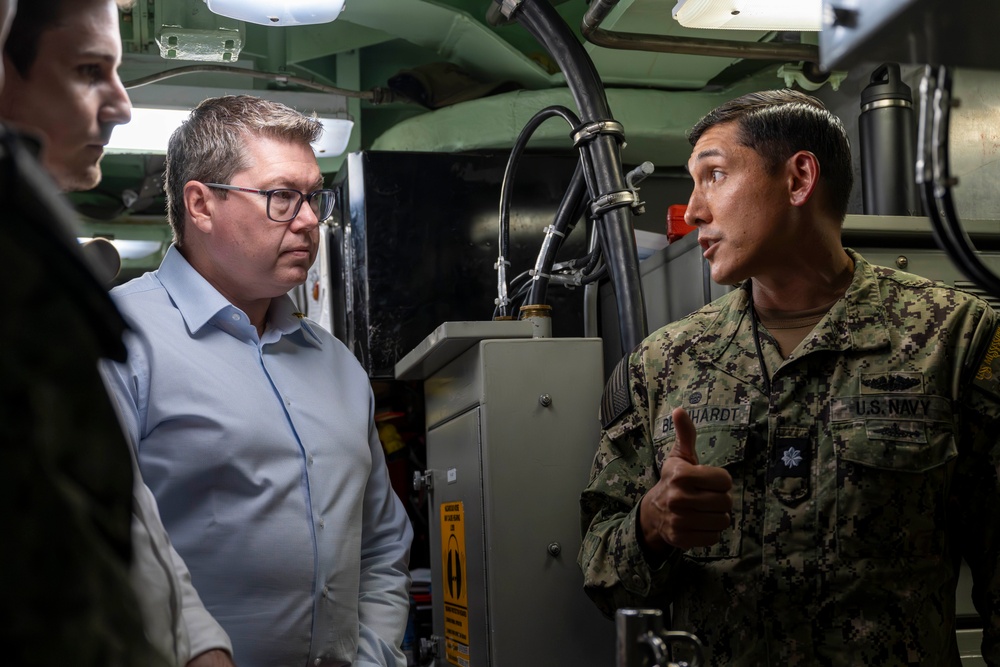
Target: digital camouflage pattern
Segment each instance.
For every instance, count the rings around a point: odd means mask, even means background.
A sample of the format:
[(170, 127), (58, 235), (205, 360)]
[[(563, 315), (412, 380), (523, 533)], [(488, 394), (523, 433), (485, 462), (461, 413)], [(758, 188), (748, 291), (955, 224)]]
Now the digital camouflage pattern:
[[(955, 637), (955, 588), (961, 556), (969, 562), (976, 585), (974, 601), (985, 622), (983, 653), (989, 665), (1000, 665), (1000, 489), (997, 484), (1000, 461), (1000, 320), (982, 299), (912, 275), (871, 265), (849, 250), (856, 264), (852, 285), (786, 361), (765, 329), (759, 334), (767, 368), (773, 373), (771, 395), (765, 395), (751, 327), (747, 291), (739, 289), (649, 337), (622, 363), (608, 384), (602, 409), (604, 426), (589, 485), (581, 498), (584, 539), (579, 556), (587, 592), (608, 616), (621, 607), (672, 606), (673, 628), (696, 633), (707, 646), (711, 665), (960, 665)], [(724, 467), (733, 475), (733, 524), (712, 547), (672, 553), (663, 563), (647, 564), (636, 539), (638, 501), (654, 485), (675, 438), (670, 410), (685, 406), (697, 427), (696, 451), (702, 464)]]
[(0, 645), (5, 665), (70, 665), (84, 667), (155, 667), (166, 664), (146, 640), (141, 615), (129, 578), (132, 466), (127, 444), (97, 368), (99, 357), (124, 358), (123, 322), (108, 295), (85, 264), (73, 232), (73, 213), (24, 146), (0, 126), (0, 200), (4, 216), (0, 226), (0, 282), (4, 313), (0, 321), (0, 515), (5, 535), (0, 555)]

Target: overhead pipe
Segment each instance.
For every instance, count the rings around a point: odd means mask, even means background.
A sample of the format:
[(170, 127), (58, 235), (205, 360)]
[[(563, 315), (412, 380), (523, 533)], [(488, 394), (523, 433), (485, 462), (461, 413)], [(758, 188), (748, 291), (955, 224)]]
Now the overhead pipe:
[(579, 112), (582, 128), (574, 135), (589, 175), (586, 182), (594, 205), (591, 210), (602, 246), (618, 307), (621, 350), (623, 356), (637, 346), (648, 332), (630, 207), (615, 200), (628, 192), (621, 165), (620, 138), (612, 128), (618, 125), (613, 120), (603, 85), (591, 60), (581, 44), (558, 13), (544, 0), (495, 0), (506, 17), (517, 21), (542, 45), (559, 66), (564, 75)]
[(417, 103), (405, 96), (390, 89), (377, 87), (367, 91), (357, 91), (328, 85), (305, 78), (282, 73), (264, 72), (223, 65), (201, 64), (173, 68), (123, 82), (123, 87), (128, 90), (159, 82), (166, 79), (191, 74), (218, 73), (260, 79), (287, 85), (296, 85), (336, 95), (364, 100), (376, 105), (394, 102)]
[(615, 49), (762, 60), (803, 61), (814, 64), (819, 62), (819, 50), (817, 45), (750, 42), (611, 31), (599, 27), (620, 0), (594, 0), (582, 19), (581, 32), (585, 39), (599, 46)]

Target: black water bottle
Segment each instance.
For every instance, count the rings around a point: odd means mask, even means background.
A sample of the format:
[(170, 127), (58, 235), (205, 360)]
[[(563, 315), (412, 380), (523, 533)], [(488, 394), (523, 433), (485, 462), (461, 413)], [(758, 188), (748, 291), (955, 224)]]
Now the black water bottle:
[(870, 83), (861, 93), (861, 113), (859, 120), (863, 193), (863, 213), (871, 215), (921, 215), (921, 209), (915, 179), (915, 136), (911, 89), (901, 81), (899, 64), (886, 62), (871, 73)]

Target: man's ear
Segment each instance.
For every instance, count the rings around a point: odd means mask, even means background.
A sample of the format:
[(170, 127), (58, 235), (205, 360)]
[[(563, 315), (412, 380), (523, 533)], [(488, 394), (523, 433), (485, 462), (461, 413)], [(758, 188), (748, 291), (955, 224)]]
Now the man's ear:
[(203, 183), (191, 180), (186, 183), (183, 190), (183, 195), (187, 220), (203, 233), (211, 233), (214, 209), (218, 202), (210, 188)]
[(820, 174), (820, 167), (817, 157), (810, 151), (798, 151), (786, 161), (790, 204), (794, 206), (803, 206), (810, 200), (818, 185)]

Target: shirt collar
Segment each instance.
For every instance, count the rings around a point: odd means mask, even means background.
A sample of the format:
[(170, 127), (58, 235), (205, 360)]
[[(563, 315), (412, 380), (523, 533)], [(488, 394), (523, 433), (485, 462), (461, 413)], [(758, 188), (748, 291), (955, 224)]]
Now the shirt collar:
[(233, 306), (204, 277), (195, 270), (173, 243), (168, 249), (157, 272), (157, 277), (180, 312), (189, 330), (193, 333), (198, 332), (220, 312)]
[[(233, 305), (195, 269), (190, 264), (173, 243), (168, 249), (157, 272), (157, 277), (180, 312), (189, 330), (194, 334), (215, 320), (226, 311), (242, 311)], [(268, 310), (268, 331), (275, 330), (279, 334), (275, 339), (301, 331), (303, 341), (315, 347), (321, 347), (321, 340), (303, 314), (297, 311), (291, 299), (285, 294), (273, 299)]]
[(268, 312), (268, 329), (277, 330), (282, 335), (288, 335), (301, 330), (303, 340), (317, 348), (321, 347), (321, 342), (319, 337), (313, 329), (314, 324), (307, 320), (302, 312), (299, 312), (291, 298), (287, 294), (272, 299)]

